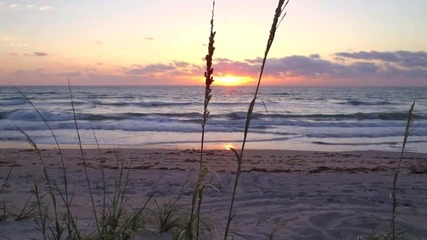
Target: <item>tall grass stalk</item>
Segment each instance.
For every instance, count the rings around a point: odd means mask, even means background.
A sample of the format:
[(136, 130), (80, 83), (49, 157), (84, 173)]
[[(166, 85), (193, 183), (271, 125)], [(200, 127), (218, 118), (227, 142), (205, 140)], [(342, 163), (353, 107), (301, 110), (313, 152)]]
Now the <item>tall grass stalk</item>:
[(240, 154), (236, 154), (238, 165), (233, 190), (231, 201), (228, 214), (227, 223), (224, 235), (224, 240), (226, 240), (228, 235), (231, 222), (234, 215), (233, 210), (235, 200), (236, 192), (239, 181), (241, 170), (242, 161), (248, 133), (253, 111), (258, 94), (268, 54), (272, 46), (275, 37), (276, 31), (286, 14), (285, 9), (289, 2), (289, 0), (279, 0), (274, 16), (273, 21), (270, 32), (265, 51), (257, 84), (255, 92), (254, 97), (250, 103), (247, 114), (242, 145), (240, 150)]
[(94, 199), (90, 181), (87, 169), (87, 164), (86, 159), (84, 155), (81, 139), (78, 125), (77, 121), (77, 117), (74, 105), (73, 96), (71, 88), (70, 82), (68, 79), (68, 84), (71, 103), (73, 113), (73, 117), (75, 125), (77, 135), (78, 139), (80, 152), (83, 163), (84, 173), (85, 171), (85, 176), (88, 187), (90, 197), (94, 216), (97, 230), (98, 234), (100, 233), (99, 221), (98, 218)]
[(402, 147), (399, 160), (396, 169), (393, 180), (392, 202), (392, 219), (391, 223), (392, 227), (392, 238), (393, 240), (397, 239), (396, 228), (396, 219), (397, 201), (396, 194), (397, 186), (397, 182), (400, 171), (401, 164), (408, 139), (412, 131), (413, 117), (413, 112), (415, 104), (415, 100), (411, 106), (409, 110), (404, 135)]
[(105, 171), (103, 163), (102, 155), (100, 145), (94, 130), (92, 130), (97, 147), (98, 151), (99, 161), (99, 165), (101, 169), (102, 178), (103, 186), (103, 197), (102, 204), (103, 202), (102, 209), (102, 216), (106, 215), (105, 214), (106, 206), (106, 195), (107, 197), (106, 184)]
[(200, 233), (199, 229), (200, 223), (200, 212), (202, 201), (203, 188), (204, 182), (204, 178), (207, 172), (203, 165), (203, 159), (205, 139), (205, 128), (210, 115), (210, 112), (208, 108), (209, 103), (212, 97), (211, 93), (212, 91), (211, 86), (214, 81), (213, 76), (213, 70), (212, 63), (214, 51), (215, 49), (214, 44), (214, 40), (216, 32), (214, 30), (214, 26), (215, 0), (213, 0), (212, 5), (211, 17), (210, 24), (210, 31), (208, 48), (208, 52), (205, 57), (206, 63), (206, 69), (204, 73), (205, 81), (205, 89), (203, 111), (203, 115), (201, 121), (202, 134), (201, 135), (201, 145), (199, 165), (199, 174), (198, 178), (197, 183), (193, 192), (193, 198), (191, 210), (190, 215), (190, 219), (188, 225), (188, 231), (187, 235), (189, 239), (193, 239), (193, 225), (195, 208), (197, 202), (196, 233), (196, 239), (199, 239), (199, 235)]
[(47, 227), (48, 217), (46, 209), (43, 206), (43, 200), (42, 202), (43, 197), (40, 192), (38, 186), (37, 182), (38, 181), (34, 180), (34, 185), (33, 194), (35, 195), (36, 201), (36, 205), (38, 209), (37, 213), (38, 217), (35, 221), (42, 234), (44, 240), (48, 239), (47, 238)]
[(213, 72), (212, 63), (214, 51), (215, 50), (214, 43), (214, 39), (216, 32), (213, 31), (214, 25), (214, 20), (215, 0), (213, 2), (212, 9), (210, 25), (210, 32), (208, 48), (208, 53), (205, 57), (206, 63), (206, 69), (204, 74), (205, 78), (205, 90), (204, 103), (203, 114), (201, 122), (202, 132), (201, 141), (200, 164), (200, 171), (202, 170), (203, 162), (203, 156), (205, 131), (205, 127), (210, 114), (208, 107), (210, 101), (212, 97), (211, 92), (212, 90), (210, 85), (214, 82), (213, 77)]

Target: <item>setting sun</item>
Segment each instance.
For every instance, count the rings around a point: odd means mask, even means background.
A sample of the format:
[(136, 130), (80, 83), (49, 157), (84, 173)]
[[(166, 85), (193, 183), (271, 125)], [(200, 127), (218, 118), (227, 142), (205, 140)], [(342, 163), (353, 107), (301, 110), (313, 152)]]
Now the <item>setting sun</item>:
[(234, 86), (243, 85), (251, 81), (252, 79), (249, 77), (242, 76), (238, 76), (224, 75), (225, 76), (220, 76), (214, 77), (215, 84), (225, 86)]
[(230, 150), (234, 148), (234, 146), (230, 143), (228, 143), (224, 145), (224, 149), (226, 150)]

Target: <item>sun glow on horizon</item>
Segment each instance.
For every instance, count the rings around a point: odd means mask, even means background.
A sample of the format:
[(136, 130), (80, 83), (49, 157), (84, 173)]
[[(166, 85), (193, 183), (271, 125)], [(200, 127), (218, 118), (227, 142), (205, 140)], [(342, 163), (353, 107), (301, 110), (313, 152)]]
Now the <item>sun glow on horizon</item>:
[(243, 85), (249, 83), (252, 79), (252, 78), (244, 76), (222, 75), (224, 76), (218, 76), (214, 77), (214, 84), (222, 86), (236, 86)]
[(227, 150), (235, 149), (234, 148), (234, 146), (230, 143), (228, 143), (224, 145), (224, 149)]

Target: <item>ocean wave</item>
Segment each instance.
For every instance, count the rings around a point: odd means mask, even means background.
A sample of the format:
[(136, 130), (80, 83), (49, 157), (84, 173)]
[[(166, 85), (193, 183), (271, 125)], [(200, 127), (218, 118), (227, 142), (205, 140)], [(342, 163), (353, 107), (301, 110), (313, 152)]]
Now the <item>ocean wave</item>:
[(268, 93), (269, 95), (278, 96), (287, 96), (291, 95), (291, 93), (281, 92), (271, 92), (273, 93)]
[[(289, 114), (267, 113), (255, 113), (252, 115), (252, 119), (274, 118), (293, 119), (305, 119), (319, 121), (323, 121), (332, 120), (336, 121), (345, 120), (406, 120), (408, 116), (407, 112), (370, 112), (366, 113), (358, 112), (359, 113), (339, 114)], [(245, 112), (234, 112), (223, 115), (216, 115), (219, 117), (225, 117), (233, 120), (246, 119), (247, 113)], [(427, 115), (417, 114), (413, 114), (413, 119), (427, 119)]]
[[(119, 106), (129, 106), (150, 107), (173, 107), (190, 106), (194, 105), (195, 106), (202, 105), (202, 103), (200, 102), (163, 102), (159, 101), (145, 102), (113, 102), (99, 101), (95, 101), (91, 103), (94, 105), (111, 106), (121, 107)], [(243, 105), (245, 106), (248, 104), (245, 102), (211, 102), (210, 105), (215, 106), (239, 106)]]
[(0, 100), (6, 101), (15, 100), (23, 100), (23, 97), (19, 96), (9, 96), (11, 97), (2, 96), (1, 98), (0, 96)]
[[(380, 124), (376, 122), (360, 123), (345, 123), (302, 121), (287, 121), (281, 122), (273, 121), (253, 120), (250, 127), (252, 133), (260, 133), (284, 136), (298, 134), (307, 138), (377, 138), (403, 135), (404, 123), (397, 122)], [(86, 120), (78, 119), (78, 125), (80, 129), (117, 130), (133, 132), (147, 131), (166, 132), (200, 132), (200, 121), (190, 121), (187, 119), (174, 119), (164, 116), (152, 116), (141, 118), (136, 117), (132, 119), (111, 120), (111, 116), (87, 115)], [(244, 122), (240, 121), (231, 121), (214, 119), (210, 119), (205, 129), (210, 132), (242, 132), (244, 129)], [(43, 122), (34, 120), (28, 121), (4, 119), (0, 121), (0, 131), (16, 130), (17, 125), (25, 130), (46, 130), (46, 126)], [(74, 129), (75, 125), (72, 114), (65, 116), (61, 116), (61, 121), (48, 121), (52, 129)], [(427, 122), (415, 122), (413, 136), (427, 136)]]
[[(398, 145), (402, 144), (402, 143), (398, 141), (394, 141), (376, 142), (371, 142), (373, 143), (367, 142), (366, 143), (360, 142), (355, 143), (353, 142), (335, 142), (317, 141), (312, 141), (313, 144), (321, 145), (338, 146), (369, 146), (374, 145), (372, 146), (385, 145)], [(427, 141), (425, 140), (408, 140), (407, 143), (427, 143)]]
[(394, 103), (386, 100), (367, 101), (352, 99), (351, 99), (346, 101), (336, 103), (339, 104), (344, 105), (361, 106), (378, 106), (387, 105), (391, 105)]
[[(116, 113), (106, 114), (84, 113), (76, 113), (77, 117), (77, 120), (98, 121), (115, 120), (117, 121), (122, 120), (135, 119), (145, 117), (149, 119), (162, 121), (158, 117), (163, 117), (168, 119), (172, 121), (177, 119), (175, 118), (188, 118), (199, 119), (201, 116), (201, 114), (197, 112), (166, 113), (134, 113), (131, 112), (127, 113)], [(12, 110), (8, 111), (0, 112), (0, 119), (3, 119), (17, 121), (41, 121), (42, 119), (36, 111), (30, 110)], [(72, 112), (64, 113), (66, 112), (59, 113), (40, 111), (41, 115), (49, 122), (62, 121), (67, 121), (74, 120), (74, 116)]]
[(0, 106), (14, 106), (21, 105), (26, 103), (26, 100), (18, 98), (13, 98), (15, 99), (3, 100), (5, 99), (0, 100)]
[[(6, 119), (16, 121), (42, 121), (42, 119), (37, 112), (33, 111), (21, 110), (11, 110), (13, 111), (4, 112), (0, 113), (0, 119)], [(72, 114), (67, 114), (61, 113), (61, 114), (49, 112), (40, 112), (44, 118), (48, 121), (63, 121), (70, 120), (74, 119)]]
[(191, 102), (163, 102), (159, 101), (145, 102), (111, 102), (99, 101), (95, 101), (91, 103), (95, 104), (93, 105), (113, 106), (132, 106), (151, 107), (166, 107), (181, 106), (185, 106), (195, 104)]
[[(252, 115), (252, 119), (265, 121), (264, 124), (291, 125), (295, 122), (299, 122), (304, 125), (311, 121), (316, 122), (334, 122), (337, 124), (341, 122), (368, 120), (399, 121), (403, 121), (407, 119), (407, 112), (373, 112), (365, 113), (357, 112), (359, 113), (339, 114), (308, 114), (254, 113)], [(185, 121), (199, 122), (202, 113), (196, 112), (187, 112), (183, 111), (170, 113), (160, 112), (140, 113), (136, 112), (118, 113), (77, 113), (77, 120), (100, 121), (113, 120), (123, 120), (141, 118), (145, 118), (153, 120), (167, 118), (172, 121), (184, 120)], [(27, 121), (38, 121), (42, 120), (34, 110), (12, 110), (0, 112), (0, 119)], [(241, 122), (247, 118), (247, 112), (240, 111), (223, 114), (211, 114), (211, 118), (215, 120), (220, 120)], [(61, 113), (46, 111), (40, 112), (47, 121), (66, 121), (75, 119), (70, 109), (66, 112)], [(427, 115), (417, 114), (413, 114), (414, 121), (427, 119)]]

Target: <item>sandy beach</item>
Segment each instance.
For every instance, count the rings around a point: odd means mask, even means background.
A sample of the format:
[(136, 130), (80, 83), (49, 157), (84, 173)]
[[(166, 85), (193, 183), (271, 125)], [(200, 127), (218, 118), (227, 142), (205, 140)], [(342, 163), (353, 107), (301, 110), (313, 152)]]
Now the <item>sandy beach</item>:
[[(248, 150), (245, 154), (242, 173), (235, 208), (237, 215), (232, 224), (232, 230), (251, 239), (260, 239), (278, 225), (284, 225), (278, 232), (279, 239), (355, 239), (359, 236), (366, 236), (378, 227), (388, 227), (390, 223), (392, 179), (399, 153), (367, 151), (355, 152), (325, 152), (258, 150)], [(116, 172), (117, 159), (123, 160), (126, 169), (130, 169), (130, 181), (126, 195), (130, 209), (139, 207), (151, 196), (159, 203), (171, 202), (183, 193), (180, 202), (183, 210), (190, 208), (193, 188), (199, 166), (198, 161), (200, 154), (197, 150), (115, 149), (102, 149), (102, 164), (106, 171), (107, 190), (113, 186)], [(34, 180), (44, 183), (41, 163), (35, 151), (27, 149), (0, 149), (0, 182), (3, 183), (12, 165), (12, 172), (5, 187), (0, 194), (0, 200), (5, 201), (12, 214), (6, 221), (0, 222), (0, 239), (28, 239), (41, 236), (33, 220), (15, 221), (12, 216), (22, 209), (34, 185)], [(427, 217), (427, 154), (406, 153), (398, 183), (398, 200), (397, 221), (400, 226), (416, 234), (424, 240), (427, 236), (427, 228), (425, 224)], [(207, 191), (202, 208), (202, 217), (207, 223), (214, 239), (222, 239), (237, 164), (232, 152), (224, 150), (210, 150), (205, 153), (206, 166), (211, 170), (212, 184), (219, 189), (221, 193), (211, 189)], [(75, 149), (64, 149), (64, 153), (67, 169), (68, 180), (73, 196), (72, 210), (77, 215), (80, 222), (86, 224), (86, 228), (94, 227), (89, 195), (79, 151)], [(89, 175), (98, 208), (102, 205), (102, 177), (98, 149), (85, 150), (85, 155), (89, 168)], [(42, 154), (48, 166), (48, 173), (59, 186), (63, 185), (61, 164), (57, 149), (42, 150)], [(257, 221), (267, 216), (269, 220), (257, 226)], [(142, 231), (135, 239), (143, 239)], [(183, 188), (189, 175), (189, 183)]]

